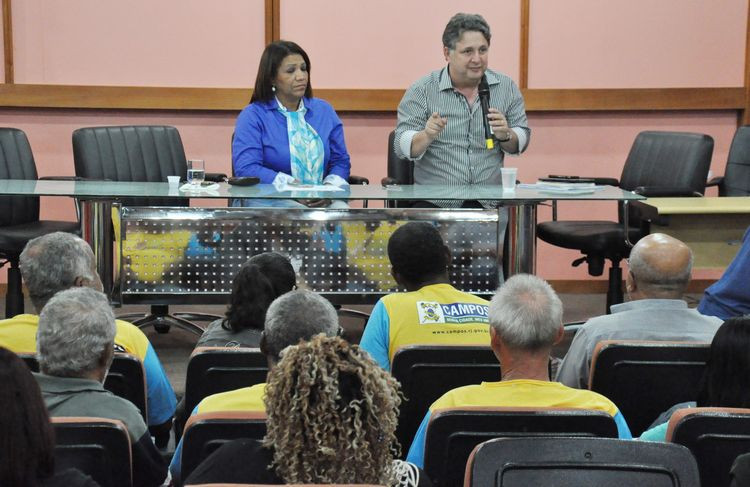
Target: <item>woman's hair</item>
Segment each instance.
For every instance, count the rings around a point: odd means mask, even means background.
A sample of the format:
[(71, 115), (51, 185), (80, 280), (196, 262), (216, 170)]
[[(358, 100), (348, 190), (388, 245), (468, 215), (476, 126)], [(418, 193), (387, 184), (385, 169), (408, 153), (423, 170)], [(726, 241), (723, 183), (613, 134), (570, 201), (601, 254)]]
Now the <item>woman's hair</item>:
[(697, 406), (729, 407), (750, 408), (750, 316), (728, 318), (716, 332), (711, 344), (707, 364), (701, 383), (697, 400)]
[(307, 87), (304, 96), (310, 99), (313, 95), (310, 78), (311, 66), (309, 58), (306, 52), (297, 44), (290, 41), (278, 40), (267, 45), (261, 57), (253, 93), (251, 97), (250, 103), (258, 101), (267, 101), (274, 98), (273, 83), (283, 59), (290, 55), (297, 54), (303, 57), (306, 64), (308, 76)]
[(242, 267), (234, 279), (230, 300), (230, 304), (225, 314), (226, 318), (222, 321), (222, 328), (236, 332), (250, 328), (263, 330), (266, 312), (271, 303), (278, 297), (292, 290), (296, 283), (296, 274), (288, 258), (275, 252), (266, 252), (252, 257)]
[(340, 338), (318, 335), (309, 341), (288, 348), (283, 352), (281, 361), (271, 370), (266, 388), (265, 403), (268, 416), (264, 445), (274, 449), (273, 465), (278, 475), (287, 483), (320, 483), (375, 484), (388, 485), (392, 483), (392, 459), (399, 454), (399, 446), (395, 437), (400, 399), (397, 381), (375, 363), (366, 352)]
[(38, 480), (52, 476), (54, 472), (54, 438), (48, 415), (39, 387), (28, 368), (16, 354), (4, 348), (0, 348), (0, 404), (3, 412), (0, 416), (0, 479), (0, 486), (36, 486)]

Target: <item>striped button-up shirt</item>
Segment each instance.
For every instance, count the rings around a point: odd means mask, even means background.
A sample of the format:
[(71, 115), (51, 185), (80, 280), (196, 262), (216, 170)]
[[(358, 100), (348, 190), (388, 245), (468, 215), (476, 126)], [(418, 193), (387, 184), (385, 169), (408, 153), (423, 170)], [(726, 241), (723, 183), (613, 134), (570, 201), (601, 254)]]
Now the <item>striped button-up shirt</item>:
[[(447, 66), (418, 80), (406, 92), (398, 107), (398, 122), (394, 141), (396, 154), (400, 157), (415, 160), (414, 178), (415, 184), (437, 184), (456, 185), (477, 184), (484, 185), (501, 184), (501, 168), (503, 164), (504, 152), (498, 143), (493, 150), (486, 149), (481, 106), (478, 96), (470, 107), (467, 99), (453, 87)], [(510, 127), (519, 136), (519, 154), (527, 147), (530, 135), (523, 99), (517, 86), (508, 76), (488, 69), (486, 75), (490, 90), (490, 107), (496, 108), (504, 114)], [(424, 129), (427, 120), (434, 111), (447, 119), (446, 127), (424, 153), (410, 158), (411, 143), (415, 134)], [(460, 202), (440, 201), (440, 206), (460, 206)]]

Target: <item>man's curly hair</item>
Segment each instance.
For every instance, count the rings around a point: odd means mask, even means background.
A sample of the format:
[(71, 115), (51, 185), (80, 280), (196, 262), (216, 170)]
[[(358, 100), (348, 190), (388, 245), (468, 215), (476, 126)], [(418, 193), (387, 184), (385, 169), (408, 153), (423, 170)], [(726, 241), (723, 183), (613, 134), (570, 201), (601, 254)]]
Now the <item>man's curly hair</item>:
[(286, 483), (333, 483), (389, 485), (393, 483), (392, 459), (399, 454), (399, 446), (395, 437), (400, 399), (398, 382), (376, 364), (366, 352), (340, 338), (318, 335), (311, 340), (285, 349), (280, 361), (269, 374), (265, 395), (265, 402), (268, 419), (264, 445), (274, 450), (273, 468)]

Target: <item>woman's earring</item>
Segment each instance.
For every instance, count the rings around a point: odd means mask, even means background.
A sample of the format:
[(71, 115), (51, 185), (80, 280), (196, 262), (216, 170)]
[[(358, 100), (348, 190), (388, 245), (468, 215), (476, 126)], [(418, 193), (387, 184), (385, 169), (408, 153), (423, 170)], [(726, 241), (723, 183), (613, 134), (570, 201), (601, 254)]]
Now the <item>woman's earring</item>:
[(275, 92), (276, 90), (275, 86), (272, 86), (272, 92)]

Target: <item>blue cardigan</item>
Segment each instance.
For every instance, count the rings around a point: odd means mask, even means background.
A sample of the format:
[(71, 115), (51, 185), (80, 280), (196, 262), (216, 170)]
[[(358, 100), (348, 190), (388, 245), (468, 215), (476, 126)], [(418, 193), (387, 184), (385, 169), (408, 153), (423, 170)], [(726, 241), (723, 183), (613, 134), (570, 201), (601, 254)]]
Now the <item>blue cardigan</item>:
[[(237, 119), (232, 148), (232, 159), (235, 176), (252, 176), (259, 177), (262, 183), (272, 183), (279, 172), (291, 175), (290, 158), (286, 118), (279, 112), (276, 99), (267, 101), (255, 102), (244, 108)], [(345, 143), (342, 123), (331, 105), (325, 101), (317, 98), (304, 98), (304, 104), (307, 109), (306, 120), (317, 132), (323, 141), (324, 149), (324, 177), (333, 174), (347, 180), (350, 173), (350, 159)]]

